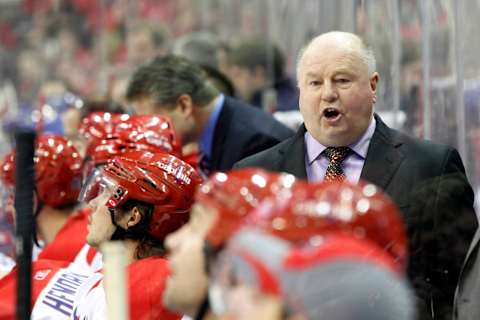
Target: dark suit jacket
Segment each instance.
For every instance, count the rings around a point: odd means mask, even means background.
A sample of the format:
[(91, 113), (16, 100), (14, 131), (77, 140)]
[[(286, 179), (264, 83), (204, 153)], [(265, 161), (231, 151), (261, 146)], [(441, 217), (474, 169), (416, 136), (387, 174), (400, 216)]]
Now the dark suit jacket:
[(225, 171), (231, 169), (234, 163), (248, 156), (259, 152), (269, 148), (294, 135), (294, 132), (276, 120), (269, 114), (263, 111), (231, 98), (225, 96), (225, 101), (214, 131), (212, 150), (212, 159), (210, 159), (210, 163), (212, 171)]
[[(376, 114), (376, 129), (371, 140), (361, 175), (361, 179), (374, 183), (386, 192), (400, 208), (406, 223), (409, 240), (410, 256), (408, 275), (416, 291), (419, 307), (420, 319), (432, 319), (431, 313), (435, 313), (435, 319), (450, 319), (455, 289), (461, 267), (471, 240), (477, 226), (477, 222), (473, 208), (473, 191), (465, 175), (465, 171), (460, 156), (455, 149), (415, 139), (387, 127)], [(305, 127), (303, 126), (295, 136), (270, 149), (247, 158), (235, 165), (236, 168), (254, 166), (273, 171), (282, 171), (290, 173), (300, 178), (306, 179), (305, 158), (306, 150), (304, 142)]]
[(480, 228), (476, 233), (467, 257), (459, 282), (456, 295), (455, 304), (455, 309), (454, 320), (476, 320), (480, 319), (480, 257), (479, 253), (480, 245)]

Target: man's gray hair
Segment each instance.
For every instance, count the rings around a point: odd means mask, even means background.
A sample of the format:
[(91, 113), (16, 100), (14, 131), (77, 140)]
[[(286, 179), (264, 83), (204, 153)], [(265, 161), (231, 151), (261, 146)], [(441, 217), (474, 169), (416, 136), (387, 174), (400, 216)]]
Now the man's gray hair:
[[(372, 48), (365, 43), (365, 41), (359, 38), (361, 42), (361, 46), (360, 57), (359, 57), (364, 63), (367, 67), (369, 75), (372, 75), (376, 70), (376, 60), (374, 52)], [(308, 44), (301, 48), (297, 56), (296, 65), (296, 72), (297, 82), (300, 78), (300, 72), (302, 60), (304, 55), (307, 50), (311, 45), (318, 37), (312, 39)]]
[(163, 108), (175, 108), (174, 104), (181, 95), (186, 94), (190, 96), (194, 104), (200, 107), (208, 105), (220, 92), (208, 81), (206, 73), (198, 66), (185, 58), (172, 55), (166, 56), (158, 57), (146, 64), (140, 67), (135, 71), (130, 79), (127, 89), (126, 98), (130, 102), (142, 97), (150, 97), (157, 106), (164, 105)]
[(362, 49), (360, 59), (361, 57), (362, 61), (367, 65), (369, 75), (370, 75), (376, 71), (376, 60), (375, 55), (373, 49), (362, 41)]

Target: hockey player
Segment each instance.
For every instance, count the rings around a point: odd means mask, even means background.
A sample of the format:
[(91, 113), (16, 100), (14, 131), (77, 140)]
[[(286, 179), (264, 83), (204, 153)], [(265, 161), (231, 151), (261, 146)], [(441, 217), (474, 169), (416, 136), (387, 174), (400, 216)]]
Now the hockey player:
[[(76, 212), (77, 199), (81, 189), (82, 159), (71, 142), (58, 135), (40, 135), (37, 139), (34, 158), (35, 170), (35, 210), (34, 214), (37, 228), (35, 238), (44, 245), (50, 245), (57, 235), (63, 232), (63, 227), (70, 217), (72, 213), (76, 213), (73, 220), (86, 214), (83, 210)], [(1, 166), (1, 180), (13, 191), (15, 184), (15, 151), (6, 156), (5, 160)], [(58, 252), (64, 257), (73, 257), (77, 254), (70, 249), (75, 248), (75, 242), (78, 238), (70, 238), (69, 245), (64, 247)], [(81, 230), (77, 230), (78, 237), (82, 236)], [(9, 197), (13, 200), (13, 194)]]
[[(153, 116), (134, 116), (104, 113), (94, 113), (84, 119), (80, 130), (89, 142), (87, 148), (87, 155), (90, 160), (85, 163), (91, 168), (84, 168), (84, 175), (92, 171), (94, 167), (99, 167), (115, 156), (124, 154), (126, 152), (136, 150), (147, 150), (153, 152), (166, 152), (178, 155), (181, 149), (180, 143), (168, 118)], [(45, 248), (40, 255), (40, 258), (67, 261), (74, 261), (95, 271), (102, 267), (101, 254), (91, 246), (86, 243), (87, 228), (89, 211), (87, 207), (81, 214), (73, 216), (65, 225), (59, 233), (55, 241)]]
[[(271, 173), (256, 169), (245, 169), (223, 173), (218, 173), (212, 176), (199, 190), (196, 203), (192, 210), (192, 217), (185, 226), (168, 236), (166, 244), (171, 253), (169, 260), (171, 261), (172, 275), (169, 279), (163, 301), (168, 308), (201, 319), (209, 308), (206, 298), (206, 290), (208, 279), (206, 272), (206, 261), (216, 254), (230, 237), (244, 224), (253, 223), (264, 229), (275, 230), (280, 233), (286, 222), (281, 216), (270, 215), (271, 220), (259, 218), (269, 205), (279, 206), (279, 212), (293, 195), (307, 200), (306, 182), (302, 182), (287, 174)], [(297, 209), (305, 211), (306, 215), (300, 216), (297, 223), (318, 233), (342, 230), (345, 234), (360, 236), (376, 243), (393, 257), (397, 270), (402, 271), (406, 261), (407, 249), (402, 220), (395, 206), (372, 185), (350, 186), (349, 192), (340, 192), (338, 184), (327, 184), (310, 187), (320, 198), (306, 202)], [(324, 211), (316, 212), (319, 208)], [(369, 193), (363, 194), (366, 189)], [(289, 241), (296, 242), (295, 238)]]
[(170, 253), (169, 259), (173, 272), (168, 281), (163, 300), (166, 307), (188, 316), (202, 318), (207, 309), (206, 298), (208, 283), (208, 277), (205, 270), (206, 262), (204, 251), (204, 240), (212, 226), (217, 221), (218, 231), (210, 241), (216, 246), (221, 246), (229, 236), (238, 229), (247, 218), (249, 213), (259, 204), (262, 199), (288, 186), (299, 182), (292, 175), (272, 173), (255, 169), (245, 169), (223, 173), (216, 173), (210, 177), (197, 193), (196, 202), (192, 209), (191, 219), (185, 226), (168, 236), (166, 240), (166, 245)]
[[(114, 159), (104, 167), (102, 171), (86, 184), (82, 192), (82, 199), (87, 202), (92, 211), (89, 220), (87, 239), (89, 244), (95, 247), (108, 240), (115, 239), (124, 241), (129, 262), (128, 271), (128, 283), (130, 319), (176, 319), (180, 317), (165, 310), (160, 302), (168, 270), (166, 260), (162, 258), (164, 254), (163, 240), (166, 235), (181, 226), (188, 218), (195, 190), (200, 180), (194, 169), (186, 163), (171, 155), (145, 152), (133, 152), (123, 157)], [(101, 272), (92, 272), (69, 263), (49, 260), (39, 260), (33, 264), (33, 302), (32, 319), (105, 319), (106, 302), (103, 287), (103, 276)], [(13, 317), (14, 307), (15, 270), (0, 282), (0, 319), (9, 319)]]
[[(405, 279), (406, 251), (405, 231), (398, 211), (386, 197), (373, 185), (326, 182), (318, 184), (297, 184), (292, 193), (265, 199), (249, 216), (248, 226), (229, 239), (227, 249), (222, 249), (210, 265), (210, 295), (212, 309), (219, 315), (237, 319), (261, 318), (268, 320), (279, 319), (394, 320), (415, 320), (415, 308), (413, 294)], [(210, 236), (222, 231), (211, 229)]]

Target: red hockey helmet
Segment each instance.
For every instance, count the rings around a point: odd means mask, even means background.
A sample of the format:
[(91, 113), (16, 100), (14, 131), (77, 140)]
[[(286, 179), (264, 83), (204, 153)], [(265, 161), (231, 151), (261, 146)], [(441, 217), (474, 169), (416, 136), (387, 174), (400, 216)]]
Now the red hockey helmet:
[(109, 159), (127, 152), (138, 150), (169, 153), (179, 157), (181, 156), (181, 142), (174, 130), (171, 121), (166, 117), (150, 115), (136, 115), (132, 116), (125, 114), (118, 114), (114, 115), (107, 113), (93, 113), (83, 120), (80, 129), (81, 133), (87, 141), (87, 154), (93, 161), (94, 166), (106, 163)]
[[(37, 138), (34, 161), (35, 165), (35, 173), (36, 189), (39, 200), (47, 205), (56, 207), (73, 203), (77, 200), (81, 187), (82, 165), (82, 160), (79, 154), (71, 142), (59, 135), (42, 135)], [(2, 178), (7, 184), (15, 185), (15, 152), (11, 152), (6, 158), (1, 168)]]
[(156, 152), (155, 147), (166, 153), (168, 153), (178, 157), (182, 157), (182, 144), (179, 135), (175, 132), (172, 121), (168, 117), (155, 115), (133, 115), (129, 118), (131, 123), (138, 128), (134, 140), (136, 144), (144, 145), (148, 147), (152, 146), (152, 152)]
[(114, 129), (117, 124), (129, 118), (130, 116), (126, 114), (125, 115), (113, 113), (105, 112), (93, 112), (86, 116), (82, 121), (79, 127), (79, 134), (89, 142), (92, 140), (98, 139), (100, 140), (106, 137), (110, 134), (114, 132)]
[(102, 188), (106, 186), (113, 191), (112, 196), (107, 199), (106, 206), (113, 209), (123, 204), (129, 199), (134, 199), (154, 205), (153, 213), (149, 229), (151, 235), (161, 240), (168, 234), (172, 232), (188, 221), (190, 208), (194, 200), (194, 194), (201, 180), (195, 170), (188, 164), (174, 156), (164, 153), (153, 153), (142, 151), (134, 151), (113, 159), (101, 170), (95, 172), (85, 184), (80, 197), (81, 201), (88, 202), (102, 192)]
[(211, 176), (203, 186), (199, 190), (197, 194), (197, 199), (198, 203), (205, 205), (217, 211), (217, 219), (207, 235), (206, 240), (214, 247), (220, 247), (232, 234), (236, 230), (242, 226), (247, 220), (249, 213), (264, 199), (273, 195), (286, 196), (291, 192), (294, 185), (300, 182), (291, 174), (269, 172), (259, 169), (246, 168), (248, 169), (235, 170), (228, 173), (217, 173)]
[(273, 198), (265, 199), (249, 217), (252, 224), (272, 234), (294, 242), (300, 242), (307, 241), (314, 237), (322, 236), (334, 232), (340, 232), (353, 236), (358, 239), (365, 239), (373, 242), (391, 254), (400, 266), (406, 268), (408, 256), (408, 246), (405, 228), (400, 211), (386, 195), (373, 185), (360, 182), (356, 185), (346, 182), (333, 181), (314, 184), (297, 185), (297, 189), (286, 197), (285, 195), (277, 195)]

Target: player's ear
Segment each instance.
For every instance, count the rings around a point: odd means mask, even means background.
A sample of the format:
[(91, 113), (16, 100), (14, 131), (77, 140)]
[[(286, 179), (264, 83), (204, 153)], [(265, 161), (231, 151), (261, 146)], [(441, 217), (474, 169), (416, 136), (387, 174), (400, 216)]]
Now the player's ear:
[(142, 218), (142, 215), (137, 207), (134, 207), (128, 214), (128, 219), (126, 223), (127, 224), (126, 227), (129, 228), (134, 226), (138, 224)]

